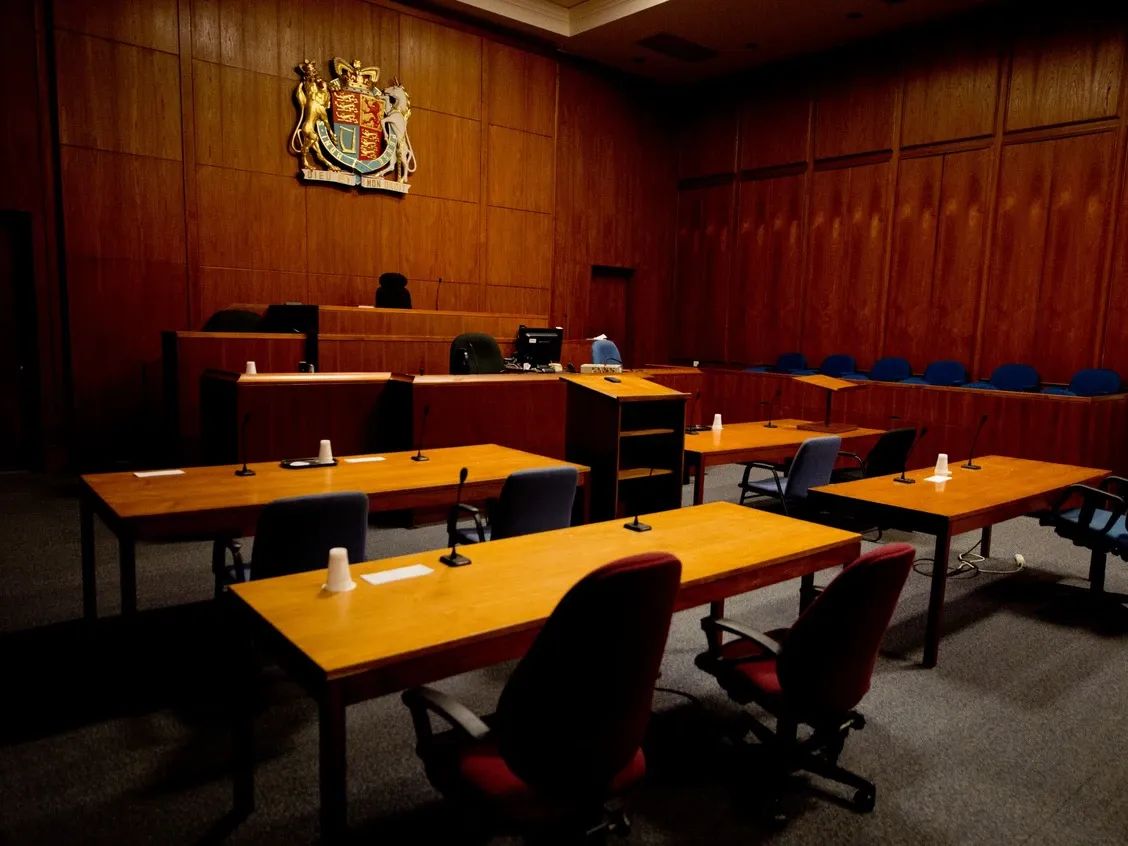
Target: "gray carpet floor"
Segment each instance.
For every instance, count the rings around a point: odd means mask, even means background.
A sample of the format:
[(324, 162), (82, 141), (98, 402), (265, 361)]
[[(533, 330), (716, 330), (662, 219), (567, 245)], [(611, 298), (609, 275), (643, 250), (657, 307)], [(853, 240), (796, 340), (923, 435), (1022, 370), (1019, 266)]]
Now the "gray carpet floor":
[[(885, 641), (870, 693), (861, 706), (869, 725), (849, 739), (842, 762), (873, 779), (879, 787), (876, 812), (861, 816), (818, 794), (801, 790), (787, 801), (791, 820), (781, 832), (767, 829), (756, 812), (757, 755), (725, 741), (740, 712), (692, 662), (702, 647), (698, 608), (676, 615), (660, 684), (687, 694), (658, 692), (648, 745), (649, 778), (629, 803), (635, 844), (743, 844), (755, 842), (810, 844), (1128, 843), (1128, 608), (1128, 572), (1120, 561), (1111, 561), (1106, 598), (1087, 594), (1087, 555), (1025, 517), (996, 528), (993, 552), (1002, 559), (1023, 552), (1028, 569), (1016, 575), (951, 579), (939, 668), (919, 668), (929, 579), (912, 575)], [(276, 668), (263, 673), (257, 721), (257, 810), (245, 821), (230, 820), (228, 690), (219, 669), (227, 646), (211, 597), (208, 545), (139, 546), (139, 616), (127, 624), (117, 618), (116, 546), (102, 526), (98, 533), (100, 621), (92, 630), (81, 625), (78, 523), (73, 480), (14, 474), (0, 477), (0, 656), (5, 670), (0, 743), (0, 841), (15, 843), (187, 843), (222, 840), (243, 843), (300, 843), (317, 841), (317, 727), (314, 703)], [(459, 818), (429, 786), (415, 757), (409, 719), (397, 695), (349, 708), (349, 822), (357, 843), (461, 843)], [(729, 600), (728, 614), (761, 629), (791, 623), (798, 605), (796, 581)], [(438, 685), (483, 713), (490, 711), (509, 669), (505, 665), (447, 680)], [(443, 544), (441, 528), (372, 529), (368, 551), (373, 557), (433, 549)], [(707, 477), (707, 499), (735, 499), (737, 468), (719, 468)], [(885, 540), (906, 539), (931, 555), (930, 538), (887, 534)], [(978, 537), (956, 537), (953, 552), (969, 548)]]

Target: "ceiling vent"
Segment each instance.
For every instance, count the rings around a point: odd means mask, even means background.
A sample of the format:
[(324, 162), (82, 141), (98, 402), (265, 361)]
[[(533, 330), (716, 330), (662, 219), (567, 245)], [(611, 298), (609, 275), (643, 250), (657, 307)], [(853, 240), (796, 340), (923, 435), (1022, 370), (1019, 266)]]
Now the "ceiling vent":
[(662, 32), (640, 40), (636, 44), (665, 56), (678, 60), (691, 63), (706, 61), (715, 57), (719, 54), (714, 50), (673, 34)]

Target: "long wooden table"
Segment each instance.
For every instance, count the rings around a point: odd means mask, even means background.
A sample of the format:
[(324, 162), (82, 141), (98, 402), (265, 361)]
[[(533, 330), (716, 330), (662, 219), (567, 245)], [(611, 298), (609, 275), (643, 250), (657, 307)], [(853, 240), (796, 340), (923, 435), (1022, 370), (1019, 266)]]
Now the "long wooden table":
[(950, 464), (952, 477), (944, 482), (926, 482), (933, 469), (916, 470), (905, 474), (916, 484), (898, 484), (891, 475), (814, 488), (809, 493), (813, 505), (877, 521), (884, 526), (934, 535), (936, 539), (926, 630), (923, 663), (927, 668), (936, 666), (942, 629), (942, 614), (951, 537), (981, 528), (983, 556), (990, 555), (991, 528), (994, 524), (1050, 507), (1061, 493), (1072, 484), (1090, 484), (1108, 475), (1107, 470), (1000, 456), (987, 456), (975, 460), (982, 470), (967, 470), (954, 461)]
[[(585, 522), (590, 512), (589, 467), (492, 444), (425, 450), (428, 461), (412, 461), (413, 451), (383, 453), (381, 461), (351, 462), (359, 456), (338, 457), (337, 467), (288, 470), (273, 462), (250, 464), (255, 476), (235, 477), (235, 465), (184, 468), (182, 474), (140, 477), (129, 471), (81, 476), (80, 519), (84, 617), (91, 619), (97, 616), (96, 580), (93, 515), (98, 514), (118, 539), (122, 614), (136, 612), (136, 541), (211, 540), (244, 537), (254, 534), (256, 520), (263, 506), (278, 498), (341, 491), (362, 491), (368, 495), (371, 511), (405, 510), (449, 505), (454, 502), (460, 468), (466, 467), (470, 470), (463, 494), (464, 501), (481, 501), (498, 495), (506, 478), (517, 470), (574, 465), (579, 471), (581, 514)], [(216, 556), (224, 552), (217, 542)]]
[[(678, 610), (801, 576), (807, 599), (811, 595), (814, 572), (852, 560), (861, 548), (858, 535), (723, 502), (644, 515), (651, 533), (626, 532), (622, 519), (474, 545), (466, 550), (473, 564), (452, 570), (439, 563), (440, 550), (353, 565), (352, 574), (358, 586), (346, 594), (323, 593), (323, 570), (236, 585), (232, 589), (236, 610), (255, 636), (272, 641), (283, 661), (319, 702), (321, 819), (323, 836), (340, 835), (347, 823), (345, 710), (349, 704), (521, 656), (565, 592), (587, 573), (619, 557), (657, 550), (669, 551), (683, 561)], [(250, 701), (244, 701), (237, 729), (236, 809), (245, 813), (253, 809), (253, 754)], [(374, 586), (361, 580), (360, 575), (423, 563), (434, 571), (417, 578)]]
[[(823, 433), (797, 429), (798, 425), (807, 421), (791, 419), (775, 420), (775, 428), (766, 428), (767, 421), (725, 424), (721, 431), (709, 430), (685, 436), (685, 457), (687, 468), (694, 472), (694, 504), (703, 503), (705, 470), (709, 467), (725, 464), (758, 461), (780, 461), (792, 456), (802, 442), (815, 437), (824, 437)], [(881, 434), (879, 429), (857, 428), (841, 434), (844, 449), (867, 451)]]

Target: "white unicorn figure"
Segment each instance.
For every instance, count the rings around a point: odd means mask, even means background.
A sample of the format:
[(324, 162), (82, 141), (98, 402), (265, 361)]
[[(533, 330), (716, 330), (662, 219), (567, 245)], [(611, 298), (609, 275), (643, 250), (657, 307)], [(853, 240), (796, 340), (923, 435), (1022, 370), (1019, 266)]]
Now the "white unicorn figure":
[(407, 122), (411, 112), (409, 95), (395, 76), (383, 92), (386, 105), (382, 126), (388, 143), (394, 150), (393, 160), (376, 175), (392, 174), (393, 181), (408, 182), (409, 177), (416, 169), (416, 161), (411, 143), (407, 131)]

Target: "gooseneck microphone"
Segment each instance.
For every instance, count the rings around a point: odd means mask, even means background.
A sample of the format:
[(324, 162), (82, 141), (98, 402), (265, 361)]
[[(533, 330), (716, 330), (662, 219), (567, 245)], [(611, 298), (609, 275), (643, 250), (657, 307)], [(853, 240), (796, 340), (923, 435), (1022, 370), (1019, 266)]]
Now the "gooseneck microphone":
[(709, 428), (691, 421), (698, 419), (701, 395), (701, 391), (699, 388), (694, 394), (690, 404), (690, 411), (689, 415), (690, 421), (685, 427), (686, 434), (696, 434)]
[(451, 548), (450, 553), (440, 557), (440, 562), (451, 567), (458, 567), (468, 565), (472, 560), (456, 551), (457, 537), (456, 529), (458, 510), (461, 504), (461, 498), (464, 484), (468, 476), (468, 468), (463, 467), (460, 471), (455, 505), (452, 510), (448, 522), (448, 528), (451, 538)]
[(244, 415), (241, 428), (240, 441), (240, 450), (242, 454), (243, 463), (242, 467), (234, 472), (234, 476), (247, 477), (256, 475), (255, 471), (251, 469), (247, 466), (247, 457), (248, 453), (247, 446), (247, 434), (248, 424), (251, 416), (249, 412)]
[(782, 393), (782, 386), (779, 386), (774, 397), (770, 400), (762, 401), (768, 405), (768, 420), (764, 428), (777, 428), (777, 424), (772, 422), (773, 414), (773, 408), (777, 405)]
[(914, 438), (914, 440), (906, 454), (900, 477), (895, 477), (893, 481), (898, 483), (907, 484), (914, 484), (916, 480), (905, 477), (906, 471), (910, 458), (914, 453), (918, 444), (922, 441), (928, 431), (927, 427), (922, 427)]
[(429, 413), (429, 404), (424, 406), (419, 440), (417, 446), (417, 454), (411, 457), (411, 461), (419, 462), (428, 461), (429, 457), (422, 455), (422, 448), (424, 441)]
[(981, 470), (981, 466), (974, 464), (973, 459), (978, 438), (988, 418), (988, 414), (983, 414), (980, 419), (972, 440), (967, 461), (961, 465), (961, 469), (976, 470)]
[[(624, 525), (625, 529), (639, 533), (651, 531), (652, 527), (648, 524), (644, 524), (639, 521), (638, 508), (638, 501), (636, 497), (635, 504), (635, 516), (633, 521)], [(654, 468), (652, 466), (647, 476), (648, 479), (652, 477)]]

